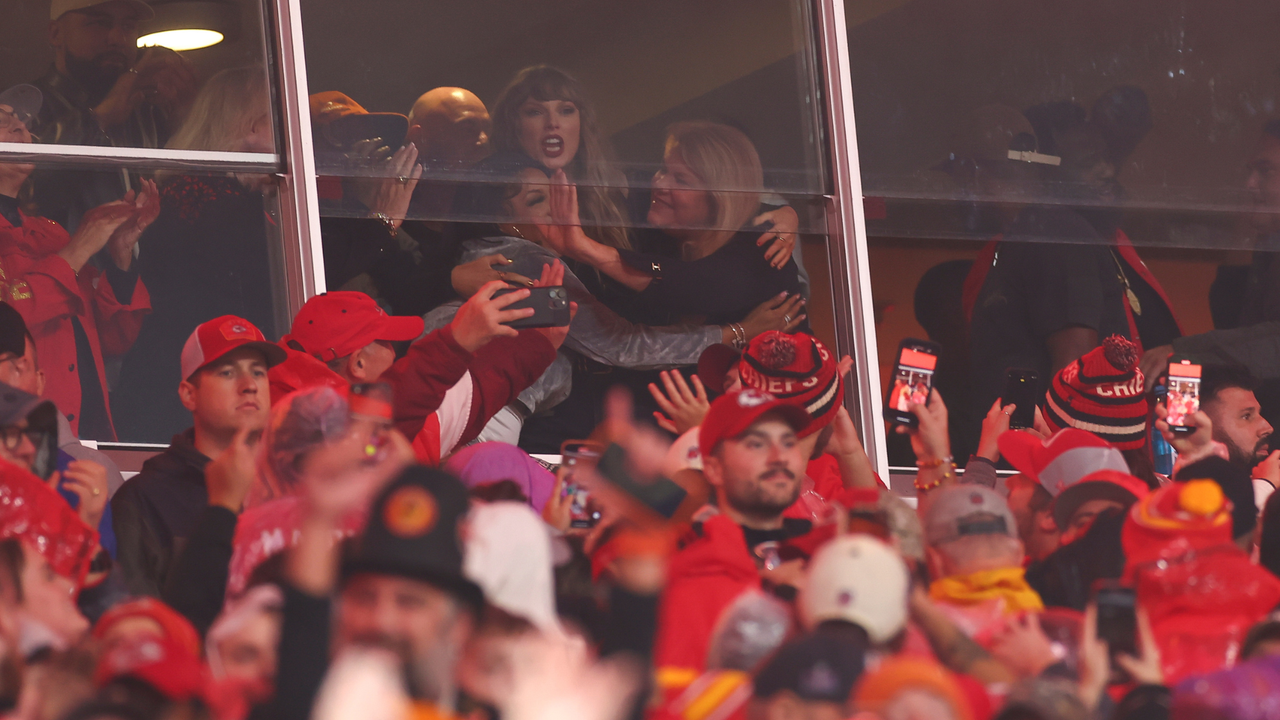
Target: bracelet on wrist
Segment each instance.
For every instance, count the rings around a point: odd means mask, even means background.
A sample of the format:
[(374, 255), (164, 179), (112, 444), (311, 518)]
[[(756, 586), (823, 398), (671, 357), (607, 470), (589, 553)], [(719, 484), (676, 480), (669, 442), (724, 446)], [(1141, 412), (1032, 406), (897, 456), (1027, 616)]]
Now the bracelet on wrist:
[(943, 472), (938, 478), (928, 483), (920, 484), (918, 475), (913, 484), (918, 493), (923, 493), (938, 488), (945, 481), (956, 478), (955, 464), (948, 461), (945, 465), (935, 467), (943, 467)]
[(380, 212), (373, 213), (373, 217), (379, 220), (387, 230), (393, 237), (397, 234), (398, 229), (394, 220), (384, 213)]
[(917, 468), (925, 469), (926, 468), (936, 468), (948, 463), (954, 464), (954, 457), (949, 455), (943, 458), (931, 460), (918, 460), (916, 463)]

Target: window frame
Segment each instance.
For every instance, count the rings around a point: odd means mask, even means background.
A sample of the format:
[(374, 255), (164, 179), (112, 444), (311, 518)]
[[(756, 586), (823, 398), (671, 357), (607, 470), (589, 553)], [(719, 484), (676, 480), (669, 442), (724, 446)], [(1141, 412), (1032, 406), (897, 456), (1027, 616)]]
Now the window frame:
[[(277, 154), (204, 152), (156, 149), (0, 143), (0, 160), (38, 160), (49, 164), (233, 172), (266, 172), (277, 177), (280, 200), (286, 293), (290, 314), (296, 314), (308, 298), (326, 291), (315, 159), (312, 144), (301, 0), (265, 0), (264, 6), (268, 66), (280, 130)], [(825, 123), (824, 164), (830, 176), (831, 195), (825, 195), (828, 233), (828, 254), (838, 356), (849, 355), (855, 360), (852, 376), (845, 385), (845, 401), (873, 466), (883, 478), (889, 478), (879, 372), (853, 100), (844, 0), (810, 0), (809, 8), (816, 36), (818, 86), (822, 91), (820, 114)], [(131, 443), (111, 443), (113, 448), (141, 447)]]

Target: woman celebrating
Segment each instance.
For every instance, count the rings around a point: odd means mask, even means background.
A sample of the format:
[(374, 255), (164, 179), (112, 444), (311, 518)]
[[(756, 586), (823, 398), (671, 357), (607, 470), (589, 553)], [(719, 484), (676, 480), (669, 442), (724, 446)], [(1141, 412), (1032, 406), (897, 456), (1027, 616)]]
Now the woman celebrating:
[(637, 303), (648, 310), (652, 323), (695, 319), (716, 324), (737, 322), (760, 303), (780, 293), (796, 294), (800, 289), (798, 270), (790, 257), (779, 270), (756, 249), (755, 228), (745, 228), (758, 211), (764, 175), (756, 149), (742, 132), (728, 126), (709, 122), (684, 122), (671, 126), (665, 143), (663, 165), (654, 178), (647, 222), (680, 245), (678, 258), (623, 250), (594, 240), (582, 227), (578, 217), (577, 191), (559, 171), (547, 191), (552, 223), (539, 228), (548, 245), (564, 255), (591, 266), (640, 294)]
[[(581, 186), (580, 205), (581, 218), (589, 236), (610, 247), (627, 250), (635, 247), (625, 228), (636, 224), (626, 213), (627, 184), (624, 175), (610, 165), (607, 145), (598, 128), (594, 109), (578, 81), (560, 69), (540, 64), (520, 71), (502, 93), (494, 107), (492, 144), (495, 152), (489, 169), (511, 172), (520, 167), (509, 167), (511, 156), (521, 154), (543, 167), (548, 177), (562, 171), (568, 181)], [(772, 228), (758, 237), (758, 245), (775, 240), (763, 254), (776, 267), (782, 267), (790, 257), (795, 245), (799, 218), (791, 207), (783, 207), (768, 211), (752, 220), (751, 225), (769, 224)]]

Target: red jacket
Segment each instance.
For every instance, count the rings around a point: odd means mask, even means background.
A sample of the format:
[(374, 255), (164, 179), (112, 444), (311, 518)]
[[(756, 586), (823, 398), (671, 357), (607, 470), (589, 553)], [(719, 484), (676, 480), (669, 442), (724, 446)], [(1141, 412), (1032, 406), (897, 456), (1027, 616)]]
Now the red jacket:
[[(397, 360), (378, 380), (390, 384), (393, 391), (395, 424), (413, 443), (421, 461), (431, 464), (438, 463), (441, 455), (476, 438), (492, 416), (541, 376), (555, 359), (556, 350), (542, 334), (529, 329), (514, 338), (499, 338), (486, 345), (478, 355), (470, 353), (457, 344), (448, 325), (414, 341), (404, 357)], [(307, 354), (287, 348), (288, 360), (269, 371), (272, 402), (300, 388), (321, 384), (343, 387), (346, 383), (323, 363)], [(462, 424), (461, 429), (448, 432), (448, 448), (441, 448), (441, 428), (457, 428), (457, 422)], [(466, 393), (455, 391), (456, 402), (446, 403), (446, 396), (456, 385)]]
[(760, 587), (760, 578), (742, 529), (726, 515), (717, 515), (701, 523), (701, 534), (673, 556), (668, 569), (668, 581), (660, 601), (655, 649), (655, 666), (661, 671), (681, 669), (701, 672), (705, 667), (707, 653), (712, 633), (721, 613), (744, 591)]
[(35, 341), (41, 365), (47, 379), (46, 395), (67, 417), (78, 436), (81, 411), (81, 392), (73, 318), (78, 319), (89, 340), (109, 421), (110, 413), (103, 357), (121, 357), (137, 339), (144, 317), (152, 310), (145, 285), (138, 279), (130, 303), (123, 304), (117, 300), (111, 285), (99, 270), (87, 264), (77, 275), (57, 253), (69, 244), (70, 236), (60, 225), (48, 219), (23, 215), (23, 227), (17, 228), (0, 216), (0, 289), (4, 301), (14, 306), (23, 317)]

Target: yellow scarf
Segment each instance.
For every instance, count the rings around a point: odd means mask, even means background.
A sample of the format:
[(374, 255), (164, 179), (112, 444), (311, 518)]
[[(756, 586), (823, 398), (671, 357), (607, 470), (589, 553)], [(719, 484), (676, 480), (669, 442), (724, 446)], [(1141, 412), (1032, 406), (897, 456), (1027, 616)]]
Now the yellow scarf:
[(930, 589), (930, 599), (958, 605), (974, 605), (994, 599), (1004, 599), (1006, 613), (1013, 613), (1028, 610), (1043, 610), (1044, 606), (1040, 597), (1026, 582), (1024, 568), (1016, 567), (982, 571), (968, 575), (943, 578), (932, 582)]

